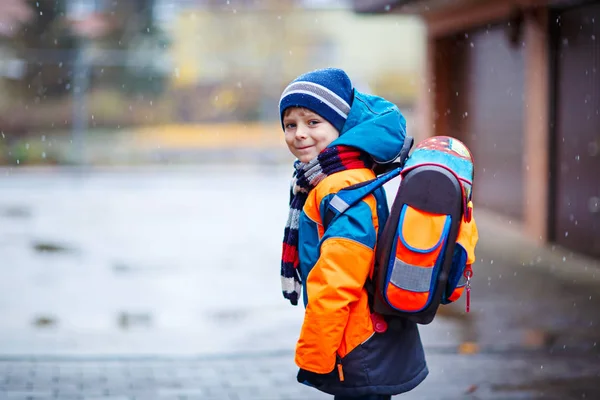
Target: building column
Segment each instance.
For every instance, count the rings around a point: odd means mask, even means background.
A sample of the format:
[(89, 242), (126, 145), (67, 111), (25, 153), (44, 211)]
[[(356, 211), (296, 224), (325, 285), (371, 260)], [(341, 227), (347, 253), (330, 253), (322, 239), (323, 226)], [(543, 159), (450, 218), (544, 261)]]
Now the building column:
[(547, 9), (541, 7), (526, 11), (524, 24), (525, 60), (525, 94), (524, 137), (524, 191), (524, 227), (528, 235), (539, 242), (547, 241), (548, 225), (548, 211), (549, 181), (550, 177), (549, 168), (549, 106), (550, 102), (549, 73), (549, 40), (547, 31), (547, 22), (548, 14)]
[(435, 68), (436, 40), (428, 34), (427, 36), (425, 52), (426, 52), (424, 63), (425, 63), (423, 73), (420, 80), (416, 111), (417, 111), (416, 120), (418, 125), (414, 134), (415, 144), (436, 134), (435, 124), (436, 124), (435, 116), (436, 108), (435, 110), (436, 87), (437, 83), (435, 73)]
[(429, 31), (426, 46), (426, 58), (424, 72), (421, 81), (417, 105), (419, 126), (418, 133), (415, 138), (415, 142), (434, 136), (449, 135), (449, 116), (447, 112), (449, 107), (448, 103), (449, 99), (448, 95), (450, 74), (448, 63), (452, 60), (448, 46), (450, 42), (442, 37), (435, 36)]

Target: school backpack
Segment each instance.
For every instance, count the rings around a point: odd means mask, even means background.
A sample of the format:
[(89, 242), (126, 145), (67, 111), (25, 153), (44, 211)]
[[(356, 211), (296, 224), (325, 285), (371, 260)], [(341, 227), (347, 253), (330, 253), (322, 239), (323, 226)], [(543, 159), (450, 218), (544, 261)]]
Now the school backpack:
[(461, 236), (461, 229), (472, 221), (472, 204), (473, 160), (468, 148), (457, 139), (445, 136), (437, 136), (422, 140), (408, 157), (414, 139), (407, 137), (398, 162), (372, 180), (340, 190), (331, 200), (326, 211), (324, 223), (325, 228), (346, 210), (400, 174), (401, 180), (388, 217), (378, 235), (374, 273), (366, 285), (369, 295), (375, 331), (387, 330), (387, 321), (392, 320), (396, 317), (408, 319), (420, 324), (427, 324), (432, 321), (440, 305), (454, 302), (466, 291), (467, 313), (470, 307), (470, 281), (472, 274), (471, 266), (467, 264), (467, 248), (475, 245), (469, 241), (468, 234)]

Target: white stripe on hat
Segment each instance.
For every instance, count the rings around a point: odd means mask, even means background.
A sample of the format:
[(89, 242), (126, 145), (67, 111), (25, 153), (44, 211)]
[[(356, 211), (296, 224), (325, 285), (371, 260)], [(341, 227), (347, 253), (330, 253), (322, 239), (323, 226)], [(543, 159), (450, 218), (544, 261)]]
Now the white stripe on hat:
[(307, 90), (306, 86), (311, 86), (317, 89), (317, 91), (323, 91), (330, 95), (342, 103), (342, 105), (350, 109), (350, 105), (346, 101), (333, 91), (326, 87), (322, 85), (313, 82), (307, 81), (298, 81), (290, 84), (284, 91), (281, 96), (280, 101), (286, 96), (286, 92), (291, 91), (299, 87), (302, 89)]
[[(345, 119), (347, 119), (348, 115), (349, 114), (345, 113), (329, 101), (317, 94), (309, 91), (303, 90), (293, 90), (286, 92), (282, 99), (287, 96), (293, 94), (304, 94), (312, 96), (312, 97), (316, 98), (327, 105), (338, 114)], [(281, 105), (281, 101), (280, 99), (280, 103)], [(346, 102), (343, 103), (347, 104)]]
[(342, 112), (342, 116), (347, 115), (343, 118), (346, 118), (351, 108), (348, 102), (347, 102), (337, 94), (335, 92), (324, 86), (313, 82), (305, 81), (298, 81), (292, 83), (284, 90), (280, 99), (279, 106), (280, 106), (283, 99), (288, 95), (294, 93), (302, 93), (311, 95), (322, 101), (326, 99), (325, 103), (329, 105), (334, 104), (332, 107), (333, 108)]

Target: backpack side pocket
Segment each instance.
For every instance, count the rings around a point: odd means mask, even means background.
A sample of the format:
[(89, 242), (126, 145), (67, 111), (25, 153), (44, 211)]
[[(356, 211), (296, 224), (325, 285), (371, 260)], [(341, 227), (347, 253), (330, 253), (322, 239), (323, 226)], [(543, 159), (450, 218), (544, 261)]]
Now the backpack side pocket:
[(458, 243), (457, 243), (454, 251), (452, 263), (446, 287), (441, 300), (441, 304), (448, 304), (457, 300), (462, 296), (467, 280), (465, 274), (467, 258), (467, 251)]

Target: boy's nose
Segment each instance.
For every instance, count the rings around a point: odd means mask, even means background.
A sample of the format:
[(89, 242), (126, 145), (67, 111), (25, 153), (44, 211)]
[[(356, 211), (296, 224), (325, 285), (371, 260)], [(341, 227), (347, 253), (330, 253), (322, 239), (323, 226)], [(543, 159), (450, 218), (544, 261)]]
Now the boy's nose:
[(296, 130), (296, 138), (300, 139), (304, 139), (307, 137), (306, 128), (298, 126)]

